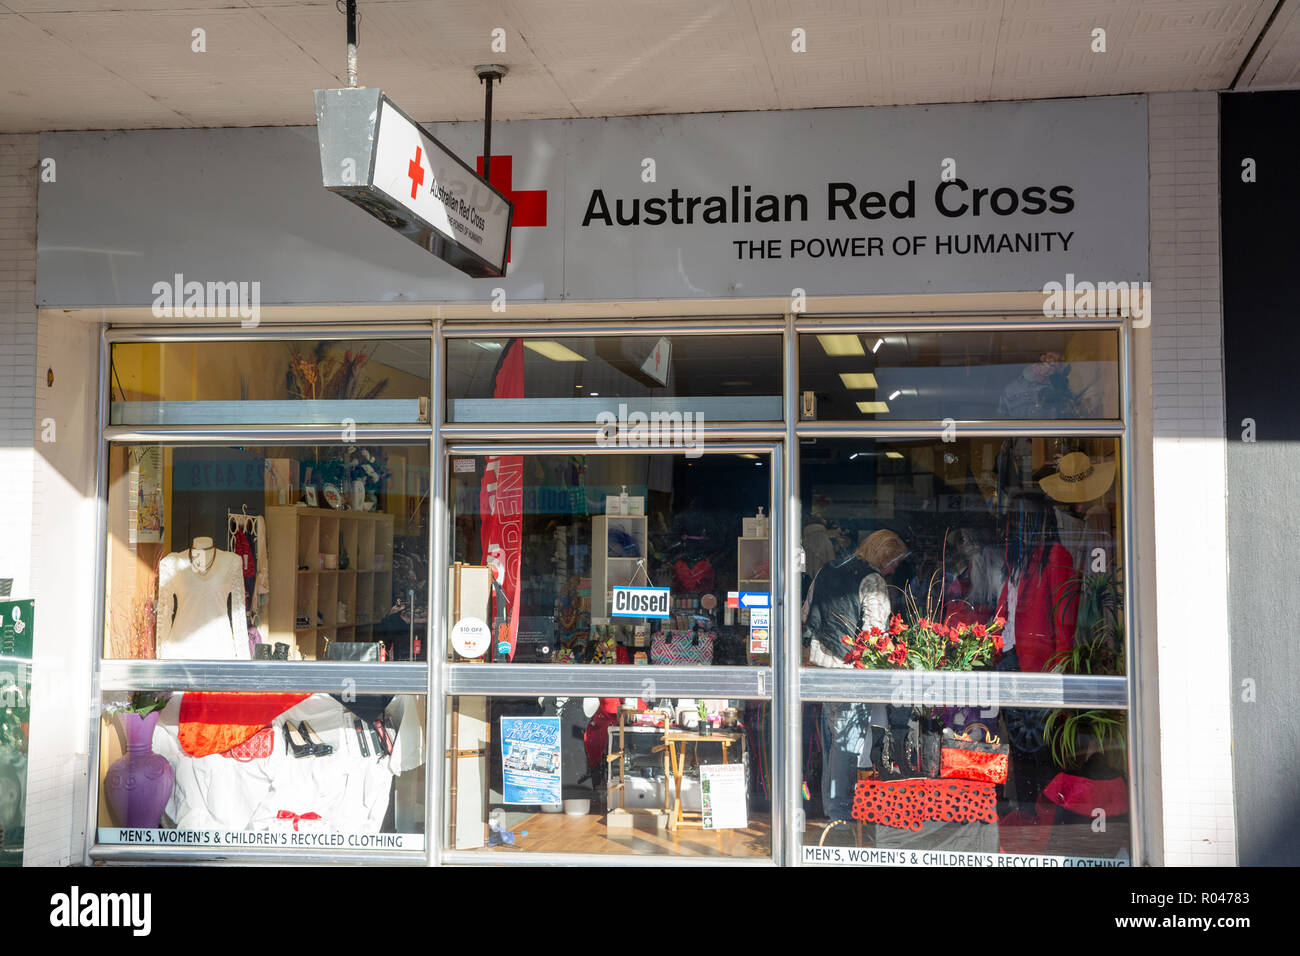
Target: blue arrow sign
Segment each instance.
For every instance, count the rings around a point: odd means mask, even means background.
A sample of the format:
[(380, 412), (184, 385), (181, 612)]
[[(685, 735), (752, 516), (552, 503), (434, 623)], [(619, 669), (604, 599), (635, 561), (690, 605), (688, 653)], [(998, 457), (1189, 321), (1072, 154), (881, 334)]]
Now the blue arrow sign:
[(739, 606), (743, 608), (769, 607), (769, 594), (765, 592), (741, 592), (739, 598)]

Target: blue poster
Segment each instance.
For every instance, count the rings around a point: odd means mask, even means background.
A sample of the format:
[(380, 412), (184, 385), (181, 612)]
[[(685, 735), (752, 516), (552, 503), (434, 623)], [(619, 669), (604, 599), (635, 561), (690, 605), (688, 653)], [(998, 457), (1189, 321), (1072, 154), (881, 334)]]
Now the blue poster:
[(551, 717), (501, 717), (501, 743), (503, 763), (504, 804), (558, 805), (562, 803), (559, 741), (560, 733), (559, 716)]

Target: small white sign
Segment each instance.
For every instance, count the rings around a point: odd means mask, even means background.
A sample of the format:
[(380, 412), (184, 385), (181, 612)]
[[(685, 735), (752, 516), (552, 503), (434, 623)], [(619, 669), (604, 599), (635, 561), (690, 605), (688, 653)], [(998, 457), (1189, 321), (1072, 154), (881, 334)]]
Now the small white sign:
[(456, 652), (464, 658), (474, 658), (482, 656), (491, 646), (491, 631), (488, 625), (480, 619), (471, 617), (462, 619), (455, 624), (451, 632), (451, 642)]
[(476, 460), (473, 458), (458, 458), (453, 460), (453, 473), (460, 474), (466, 473), (471, 474), (475, 473), (476, 467)]
[(700, 765), (702, 823), (705, 829), (720, 829), (743, 828), (747, 826), (746, 791), (746, 778), (744, 764)]
[(766, 607), (755, 607), (750, 610), (750, 652), (757, 654), (765, 654), (770, 652), (770, 609)]
[(670, 589), (651, 587), (613, 587), (612, 595), (611, 617), (668, 618), (670, 606)]

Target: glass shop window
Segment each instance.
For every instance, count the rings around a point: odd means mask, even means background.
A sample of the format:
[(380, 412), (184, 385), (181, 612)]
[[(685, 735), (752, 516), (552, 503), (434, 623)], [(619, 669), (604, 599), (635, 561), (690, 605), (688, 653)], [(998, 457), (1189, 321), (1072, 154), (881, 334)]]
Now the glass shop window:
[(1125, 575), (1120, 562), (1122, 501), (1117, 438), (959, 438), (953, 441), (874, 439), (805, 440), (801, 442), (802, 542), (807, 561), (802, 579), (805, 665), (821, 667), (946, 670), (992, 670), (1123, 676)]
[(170, 425), (287, 423), (308, 424), (378, 423), (387, 424), (426, 422), (430, 384), (430, 342), (426, 339), (277, 341), (254, 340), (147, 343), (115, 343), (111, 351), (110, 392), (110, 425)]
[(444, 844), (448, 849), (481, 851), (485, 858), (509, 852), (630, 854), (723, 857), (765, 857), (771, 855), (771, 706), (769, 702), (733, 699), (672, 699), (451, 697), (447, 700), (447, 754)]
[(781, 335), (703, 335), (647, 336), (628, 335), (598, 337), (449, 339), (447, 344), (448, 418), (452, 422), (591, 422), (594, 430), (605, 414), (623, 420), (633, 414), (675, 413), (699, 416), (702, 422), (743, 421), (778, 421), (782, 419)]
[(449, 574), (450, 659), (544, 663), (730, 665), (768, 662), (771, 636), (770, 458), (753, 453), (685, 454), (512, 455), (451, 458), (450, 506), (454, 523)]
[(114, 659), (387, 661), (425, 659), (427, 638), (427, 571), (430, 471), (427, 445), (361, 444), (245, 447), (117, 445), (109, 449), (109, 521), (105, 657)]
[(228, 851), (232, 849), (424, 850), (425, 700), (423, 696), (309, 693), (223, 693), (180, 691), (105, 693), (102, 713), (98, 818), (98, 843)]
[(912, 851), (934, 852), (920, 864), (956, 862), (960, 853), (1086, 858), (1090, 865), (1121, 865), (1128, 860), (1127, 725), (1125, 712), (1085, 707), (1018, 708), (998, 705), (1009, 674), (1043, 672), (1061, 675), (1064, 702), (1074, 679), (1125, 675), (1124, 576), (1118, 439), (1104, 438), (960, 438), (954, 440), (804, 440), (801, 444), (802, 541), (807, 565), (802, 579), (804, 668), (875, 669), (892, 672), (890, 701), (804, 703), (802, 717), (804, 762), (807, 769), (805, 861), (810, 847), (868, 848), (876, 863), (909, 864)]
[(1113, 330), (1079, 330), (935, 332), (910, 331), (810, 334), (800, 335), (800, 391), (814, 394), (814, 412), (803, 419), (854, 421), (954, 420), (1119, 419), (1118, 333)]
[(828, 702), (803, 704), (806, 828), (803, 836), (804, 862), (848, 862), (853, 848), (871, 851), (868, 861), (883, 865), (998, 865), (997, 855), (1017, 857), (1010, 865), (1124, 866), (1129, 864), (1128, 731), (1125, 712), (1083, 708), (929, 707), (878, 703)]

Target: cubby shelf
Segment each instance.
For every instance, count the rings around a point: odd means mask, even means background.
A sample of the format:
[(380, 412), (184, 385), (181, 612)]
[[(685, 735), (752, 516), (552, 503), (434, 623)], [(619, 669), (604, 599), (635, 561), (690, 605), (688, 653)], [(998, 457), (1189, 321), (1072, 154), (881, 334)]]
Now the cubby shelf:
[[(380, 512), (359, 512), (291, 506), (276, 506), (266, 509), (272, 580), (295, 581), (294, 589), (272, 588), (269, 616), (270, 641), (290, 643), (308, 660), (323, 659), (329, 641), (373, 641), (373, 627), (388, 611), (392, 601), (393, 515)], [(352, 566), (343, 570), (320, 568), (322, 554), (342, 555), (345, 551)], [(313, 623), (305, 626), (297, 623), (299, 616)]]

